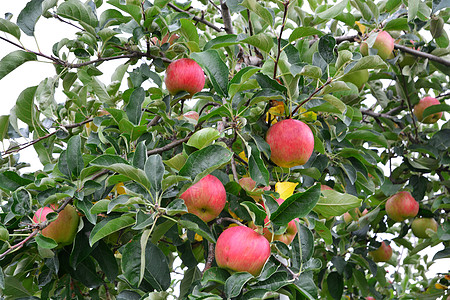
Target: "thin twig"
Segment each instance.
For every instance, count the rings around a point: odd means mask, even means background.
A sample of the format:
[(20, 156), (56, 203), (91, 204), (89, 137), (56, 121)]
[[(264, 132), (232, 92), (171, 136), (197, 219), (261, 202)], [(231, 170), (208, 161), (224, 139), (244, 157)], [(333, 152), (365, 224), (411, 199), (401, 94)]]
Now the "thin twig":
[(396, 117), (389, 114), (383, 113), (377, 113), (371, 110), (361, 109), (360, 108), (361, 113), (365, 115), (371, 116), (375, 118), (385, 118), (389, 119), (398, 124), (399, 124), (403, 123)]
[(240, 226), (246, 226), (239, 221), (235, 219), (227, 217), (219, 217), (221, 218), (217, 218), (215, 222), (220, 225), (221, 224), (226, 221), (229, 222), (234, 223)]
[(282, 22), (279, 36), (278, 37), (277, 52), (277, 56), (274, 64), (273, 79), (276, 79), (278, 64), (280, 58), (281, 52), (281, 44), (282, 36), (284, 29), (286, 21), (287, 14), (288, 12), (289, 0), (285, 1), (287, 2), (283, 2), (284, 8), (284, 13)]
[(80, 30), (81, 31), (85, 31), (85, 29), (83, 29), (83, 28), (76, 25), (70, 22), (65, 20), (58, 15), (56, 14), (52, 14), (52, 17), (62, 22), (70, 25)]
[(202, 274), (203, 274), (209, 269), (212, 267), (212, 263), (213, 263), (215, 255), (214, 243), (212, 243), (208, 241), (208, 254), (205, 265), (203, 272), (202, 270)]
[(200, 22), (204, 24), (217, 31), (217, 32), (221, 32), (223, 30), (216, 26), (212, 23), (208, 21), (203, 18), (200, 18), (196, 16), (190, 12), (179, 8), (171, 3), (168, 3), (167, 5), (176, 11), (186, 13), (192, 16), (193, 20)]
[(236, 182), (240, 181), (239, 180), (236, 168), (236, 163), (234, 157), (234, 155), (232, 155), (231, 158), (231, 166), (233, 177)]
[(176, 140), (162, 147), (150, 150), (147, 151), (147, 155), (159, 154), (174, 148), (183, 143), (184, 142), (188, 141), (191, 136), (194, 132), (192, 132), (184, 138), (180, 139), (181, 140)]
[(221, 12), (224, 24), (224, 28), (226, 33), (230, 34), (234, 34), (230, 12), (228, 7), (226, 3), (222, 0), (220, 0), (220, 5), (222, 10)]
[(332, 78), (328, 78), (328, 80), (321, 86), (314, 91), (308, 98), (304, 100), (298, 105), (297, 106), (293, 111), (291, 115), (293, 116), (298, 110), (298, 109), (306, 103), (310, 101), (315, 95), (321, 91), (321, 90), (332, 82)]

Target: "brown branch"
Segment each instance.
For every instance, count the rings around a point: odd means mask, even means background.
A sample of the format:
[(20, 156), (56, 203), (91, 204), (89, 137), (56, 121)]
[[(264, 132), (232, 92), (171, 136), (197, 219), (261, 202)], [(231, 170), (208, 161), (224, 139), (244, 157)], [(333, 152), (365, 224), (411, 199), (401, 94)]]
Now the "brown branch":
[[(47, 220), (45, 221), (34, 225), (35, 228), (33, 232), (23, 240), (20, 242), (12, 246), (7, 250), (1, 254), (0, 255), (0, 260), (4, 257), (10, 253), (19, 249), (23, 247), (26, 242), (27, 242), (36, 236), (39, 232), (45, 228), (51, 223)], [(62, 211), (62, 210), (75, 198), (71, 197), (66, 199), (63, 203), (55, 212), (58, 213)]]
[(156, 125), (159, 121), (162, 118), (158, 115), (157, 115), (148, 123), (147, 128), (149, 128)]
[(227, 221), (233, 223), (234, 223), (240, 226), (246, 226), (239, 221), (235, 219), (227, 217), (219, 217), (221, 218), (217, 218), (215, 222), (220, 225), (221, 224)]
[(386, 118), (391, 120), (396, 123), (401, 124), (401, 121), (396, 117), (389, 114), (383, 113), (377, 113), (371, 110), (361, 109), (360, 108), (361, 113), (375, 118)]
[(58, 15), (56, 14), (52, 14), (52, 17), (62, 22), (72, 26), (80, 30), (81, 31), (85, 31), (85, 29), (83, 29), (83, 28), (76, 25), (70, 22), (65, 20)]
[(183, 143), (184, 142), (188, 141), (191, 136), (194, 132), (189, 133), (186, 137), (179, 140), (176, 140), (162, 147), (150, 150), (147, 151), (147, 155), (159, 154), (174, 148)]
[(230, 163), (231, 163), (231, 167), (234, 180), (237, 182), (239, 181), (238, 174), (236, 168), (236, 163), (234, 157), (234, 155), (232, 155)]
[(208, 241), (208, 254), (205, 265), (203, 272), (202, 270), (202, 274), (203, 274), (209, 269), (212, 267), (212, 262), (213, 264), (215, 254), (214, 243), (212, 243)]
[[(57, 133), (57, 130), (53, 131), (55, 132), (49, 133), (43, 136), (29, 142), (15, 146), (2, 153), (1, 155), (5, 155), (18, 152), (35, 144), (54, 135)], [(92, 121), (93, 119), (94, 118), (89, 118), (82, 122), (63, 126), (62, 127), (66, 129), (70, 129), (82, 126), (83, 125)]]
[(330, 84), (332, 82), (332, 78), (328, 78), (328, 80), (321, 86), (314, 91), (308, 98), (304, 100), (298, 105), (297, 106), (294, 110), (291, 115), (293, 116), (298, 110), (298, 109), (306, 103), (308, 102), (318, 93), (326, 86)]
[(221, 12), (224, 24), (224, 28), (226, 33), (229, 34), (234, 34), (233, 26), (232, 25), (232, 21), (229, 9), (226, 3), (222, 0), (220, 0)]
[(179, 8), (171, 3), (168, 3), (167, 5), (176, 11), (186, 13), (192, 16), (193, 20), (200, 22), (204, 24), (217, 31), (217, 32), (221, 32), (223, 30), (216, 26), (212, 23), (208, 21), (203, 18), (200, 18), (196, 16), (190, 12)]
[(275, 61), (274, 64), (273, 79), (276, 79), (278, 64), (281, 53), (281, 42), (282, 36), (284, 29), (286, 21), (287, 14), (288, 12), (289, 0), (285, 1), (287, 2), (283, 2), (284, 8), (284, 13), (281, 27), (279, 37), (278, 35), (277, 52), (277, 56)]
[(445, 66), (450, 67), (450, 61), (434, 55), (420, 51), (413, 49), (403, 45), (395, 44), (394, 43), (394, 48), (403, 52), (405, 52), (413, 55), (419, 57), (426, 58), (430, 60), (441, 64)]

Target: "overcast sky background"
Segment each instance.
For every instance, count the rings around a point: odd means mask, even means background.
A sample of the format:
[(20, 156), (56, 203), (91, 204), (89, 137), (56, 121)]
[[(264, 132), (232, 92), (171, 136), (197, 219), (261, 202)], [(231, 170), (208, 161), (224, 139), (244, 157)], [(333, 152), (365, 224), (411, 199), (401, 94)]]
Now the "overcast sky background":
[[(1, 80), (0, 81), (1, 100), (0, 115), (7, 115), (15, 104), (16, 99), (25, 88), (38, 85), (41, 81), (47, 77), (52, 77), (56, 75), (52, 64), (39, 62), (27, 62)], [(22, 33), (21, 41), (26, 48), (35, 51), (40, 51), (45, 54), (52, 55), (52, 45), (65, 37), (71, 38), (75, 35), (76, 29), (69, 25), (60, 22), (54, 19), (46, 19), (41, 17), (37, 23), (35, 31), (36, 39), (39, 44), (39, 49), (36, 43), (35, 39)], [(27, 0), (16, 0), (14, 1), (4, 1), (0, 6), (0, 17), (4, 17), (5, 13), (12, 13), (14, 23), (20, 11), (26, 6)], [(26, 149), (20, 152), (21, 157), (21, 161), (32, 163), (32, 167), (27, 170), (36, 170), (42, 168), (32, 146)], [(436, 273), (449, 273), (450, 259), (441, 259), (431, 266), (427, 275), (429, 278), (433, 278)], [(108, 85), (109, 79), (116, 65), (125, 61), (119, 62), (108, 65), (103, 64), (100, 68), (105, 74), (101, 80)], [(0, 40), (0, 59), (12, 51), (18, 50), (16, 47)], [(444, 248), (442, 244), (433, 248), (429, 248), (418, 253), (422, 255), (428, 254), (431, 259), (436, 252)], [(64, 102), (64, 96), (61, 92), (57, 94), (57, 102)], [(16, 42), (15, 38), (0, 31), (0, 35)], [(389, 239), (394, 236), (386, 234), (383, 238)], [(41, 61), (47, 61), (41, 58), (37, 58)], [(398, 246), (393, 249), (399, 251)]]

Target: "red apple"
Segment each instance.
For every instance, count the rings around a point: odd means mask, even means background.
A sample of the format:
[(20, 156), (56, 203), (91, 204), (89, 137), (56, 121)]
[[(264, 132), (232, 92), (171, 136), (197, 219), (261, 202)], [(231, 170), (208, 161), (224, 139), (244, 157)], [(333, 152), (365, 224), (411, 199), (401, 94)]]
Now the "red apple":
[(265, 191), (269, 191), (270, 187), (269, 186), (261, 187), (256, 188), (256, 183), (252, 178), (248, 177), (244, 177), (240, 179), (239, 178), (239, 183), (242, 188), (246, 191), (249, 196), (253, 198), (256, 202), (260, 202), (261, 200), (261, 196), (264, 192)]
[(205, 82), (205, 77), (204, 73), (202, 69), (194, 60), (186, 58), (182, 58), (170, 63), (166, 70), (165, 83), (168, 91), (173, 95), (183, 91), (189, 92), (191, 97), (196, 93), (201, 91), (203, 89)]
[[(292, 242), (295, 237), (297, 233), (297, 228), (295, 222), (295, 220), (291, 220), (288, 224), (285, 232), (281, 234), (276, 234), (273, 238), (274, 241), (280, 241), (288, 245)], [(264, 227), (263, 232), (264, 235), (269, 242), (272, 241), (272, 237), (273, 233), (266, 227)], [(284, 200), (280, 198), (276, 200), (279, 205), (281, 205), (284, 201)], [(267, 215), (263, 223), (267, 224), (269, 222), (269, 218)]]
[(312, 154), (314, 147), (314, 136), (310, 128), (304, 123), (298, 120), (290, 119), (286, 119), (271, 126), (266, 135), (266, 141), (269, 145), (271, 149), (271, 160), (280, 167), (290, 168), (296, 166), (305, 164)]
[(334, 190), (332, 188), (327, 185), (323, 185), (322, 183), (321, 187), (321, 191), (326, 190)]
[(416, 216), (419, 210), (419, 204), (412, 196), (409, 192), (403, 191), (390, 197), (387, 201), (385, 206), (386, 212), (390, 218), (398, 222), (404, 221), (409, 218), (412, 218)]
[(383, 241), (380, 247), (376, 250), (369, 252), (369, 253), (372, 258), (374, 262), (385, 262), (389, 260), (391, 258), (392, 254), (392, 249), (390, 245), (388, 245)]
[[(42, 235), (43, 235), (54, 240), (61, 246), (68, 245), (72, 243), (77, 232), (79, 221), (79, 216), (75, 208), (71, 205), (67, 205), (58, 215), (58, 218), (50, 223), (50, 224), (41, 231)], [(56, 206), (52, 205), (50, 207), (42, 207), (36, 211), (33, 217), (33, 222), (36, 224), (43, 222), (47, 220), (46, 215), (57, 210)]]
[[(347, 213), (344, 213), (343, 218), (345, 223), (349, 223), (354, 220), (352, 216), (351, 216), (349, 212), (345, 212)], [(368, 212), (367, 208), (366, 210), (365, 208), (362, 214), (358, 208), (355, 208), (354, 210), (359, 220), (359, 217), (366, 215)]]
[[(384, 31), (379, 31), (375, 41), (372, 47), (373, 48), (378, 50), (377, 55), (379, 55), (382, 59), (386, 60), (392, 52), (394, 49), (394, 40), (388, 32)], [(367, 43), (363, 41), (360, 47), (360, 51), (362, 55), (367, 56), (369, 51)]]
[(340, 80), (347, 82), (353, 83), (354, 85), (358, 87), (359, 90), (361, 90), (366, 82), (368, 81), (369, 77), (369, 73), (367, 69), (363, 69), (365, 70), (360, 70), (352, 72), (350, 72), (344, 75)]
[(418, 218), (413, 221), (411, 225), (412, 231), (415, 236), (419, 238), (429, 238), (429, 236), (426, 231), (426, 229), (430, 229), (434, 231), (435, 232), (437, 232), (438, 227), (438, 223), (436, 222), (434, 218)]
[(179, 197), (185, 201), (188, 212), (196, 215), (205, 222), (209, 222), (218, 216), (225, 206), (226, 202), (226, 191), (221, 181), (212, 175), (207, 175), (195, 184), (190, 187)]
[(368, 300), (377, 300), (373, 297), (369, 296), (364, 299)]
[(421, 122), (427, 124), (432, 124), (437, 122), (442, 117), (443, 113), (441, 112), (430, 115), (429, 115), (425, 118), (423, 118), (423, 113), (425, 109), (431, 106), (440, 104), (439, 100), (435, 98), (429, 96), (422, 98), (419, 102), (419, 103), (414, 106), (414, 114), (420, 123)]
[(215, 258), (218, 266), (235, 272), (240, 272), (245, 271), (250, 273), (255, 276), (259, 274), (271, 254), (270, 245), (266, 238), (248, 227), (242, 226), (234, 226), (236, 227), (231, 227), (222, 232), (217, 241), (215, 252)]

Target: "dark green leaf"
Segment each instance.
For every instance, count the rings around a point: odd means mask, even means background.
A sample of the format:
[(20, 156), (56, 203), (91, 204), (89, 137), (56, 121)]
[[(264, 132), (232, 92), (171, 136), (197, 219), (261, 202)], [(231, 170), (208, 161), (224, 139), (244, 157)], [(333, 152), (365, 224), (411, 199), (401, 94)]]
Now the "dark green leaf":
[(307, 215), (311, 211), (318, 201), (320, 196), (320, 185), (315, 185), (304, 192), (296, 193), (284, 201), (275, 212), (271, 215), (270, 220), (279, 226), (288, 224), (292, 220), (296, 218), (301, 218)]
[(450, 112), (450, 105), (444, 104), (441, 104), (437, 105), (433, 105), (428, 107), (423, 111), (423, 115), (422, 116), (424, 120), (426, 117), (435, 113), (444, 112)]
[(92, 257), (97, 261), (99, 265), (101, 270), (105, 273), (106, 277), (112, 282), (114, 281), (118, 274), (118, 266), (117, 261), (112, 251), (108, 245), (105, 242), (101, 241), (96, 248), (92, 253)]
[(309, 36), (318, 35), (319, 37), (323, 35), (323, 33), (315, 28), (311, 27), (296, 27), (292, 32), (289, 37), (289, 42), (291, 42), (291, 43), (297, 39)]
[(145, 92), (143, 88), (139, 87), (134, 90), (130, 96), (129, 102), (125, 108), (129, 121), (136, 125), (139, 125), (140, 123), (141, 118), (142, 114), (142, 104), (145, 98)]
[(249, 169), (250, 177), (255, 181), (257, 186), (261, 185), (268, 186), (269, 184), (269, 178), (270, 176), (265, 164), (261, 157), (261, 153), (256, 145), (252, 143), (248, 143), (251, 151), (248, 160)]
[(432, 260), (434, 261), (435, 260), (445, 258), (449, 258), (450, 256), (450, 248), (444, 248), (446, 249), (437, 252), (434, 256)]
[(189, 213), (182, 215), (178, 222), (181, 226), (185, 228), (193, 231), (205, 238), (209, 241), (213, 243), (215, 243), (215, 238), (207, 224), (203, 221), (197, 216), (193, 214)]
[(15, 24), (8, 20), (0, 18), (0, 31), (2, 31), (10, 34), (17, 38), (19, 41), (21, 35), (20, 28)]
[(223, 96), (227, 96), (228, 77), (229, 71), (227, 66), (222, 60), (220, 56), (216, 50), (206, 50), (208, 51), (197, 53), (192, 53), (190, 57), (196, 60), (206, 73), (212, 84), (215, 90), (219, 95)]
[(432, 14), (434, 14), (438, 11), (442, 9), (450, 7), (450, 0), (433, 0), (432, 5)]
[[(0, 79), (4, 78), (7, 75), (18, 67), (24, 63), (28, 61), (35, 61), (37, 60), (37, 56), (33, 53), (20, 50), (17, 50), (10, 53), (3, 57), (0, 61)], [(28, 88), (31, 89), (36, 89), (36, 87), (32, 87), (34, 88)]]
[(197, 181), (213, 171), (224, 164), (229, 162), (232, 156), (232, 152), (225, 148), (221, 146), (214, 144), (197, 151), (196, 151), (189, 156), (185, 164), (181, 170), (180, 169), (179, 175), (183, 176), (187, 176), (191, 177), (195, 181)]
[(53, 239), (46, 237), (39, 233), (35, 238), (36, 242), (37, 243), (39, 247), (46, 249), (52, 249), (57, 247), (59, 245)]
[(81, 137), (78, 135), (73, 135), (69, 140), (67, 145), (67, 149), (65, 153), (67, 157), (67, 163), (68, 169), (70, 173), (71, 174), (77, 177), (81, 174), (82, 169), (84, 168), (84, 164), (82, 155), (81, 150)]
[(261, 50), (269, 54), (271, 50), (274, 45), (274, 43), (272, 37), (265, 33), (259, 33), (259, 34), (248, 37), (244, 39), (240, 40), (240, 42), (249, 44), (256, 47)]
[(106, 218), (100, 222), (95, 225), (90, 234), (89, 239), (89, 243), (91, 246), (96, 242), (100, 240), (110, 234), (119, 230), (130, 226), (135, 223), (135, 219), (127, 215), (123, 215), (115, 218)]
[(132, 162), (133, 166), (142, 170), (144, 170), (145, 165), (147, 158), (147, 151), (145, 143), (145, 141), (139, 142), (134, 153)]
[(162, 160), (161, 156), (157, 154), (149, 156), (146, 162), (144, 170), (147, 177), (153, 190), (157, 192), (161, 191), (162, 187), (162, 182), (165, 170)]
[(213, 282), (218, 283), (223, 285), (230, 276), (230, 274), (224, 269), (216, 267), (213, 267), (209, 269), (204, 272), (202, 280), (202, 285), (204, 285), (210, 282)]
[(350, 0), (344, 0), (332, 6), (331, 7), (324, 11), (317, 14), (318, 17), (326, 20), (334, 18), (340, 14), (344, 11), (349, 1)]
[(167, 258), (161, 250), (155, 245), (154, 245), (150, 240), (147, 244), (145, 252), (145, 262), (146, 266), (145, 269), (144, 280), (146, 280), (158, 291), (165, 291), (170, 287), (171, 281), (170, 271)]
[(1, 173), (0, 174), (0, 188), (10, 191), (14, 191), (20, 187), (29, 184), (33, 182), (33, 181), (22, 177), (18, 174), (16, 172), (10, 171), (5, 171)]
[(332, 35), (328, 34), (324, 36), (323, 36), (319, 39), (318, 50), (320, 55), (323, 59), (323, 60), (329, 64), (330, 63), (334, 60), (334, 48), (336, 44), (336, 41)]
[(229, 298), (236, 297), (240, 294), (243, 287), (249, 280), (253, 278), (253, 277), (254, 276), (249, 273), (245, 272), (239, 272), (235, 273), (226, 280), (224, 288), (225, 295)]
[(328, 290), (331, 295), (334, 299), (341, 299), (343, 292), (344, 284), (343, 280), (343, 276), (336, 272), (331, 272), (328, 276), (327, 278)]
[(267, 25), (272, 26), (273, 24), (273, 19), (272, 15), (267, 8), (264, 7), (255, 0), (244, 0), (240, 5), (244, 6), (252, 12), (259, 16)]
[(42, 4), (44, 0), (31, 0), (20, 13), (17, 19), (17, 24), (24, 33), (29, 36), (34, 36), (35, 25), (37, 21), (40, 17), (42, 13)]
[(78, 0), (69, 0), (64, 2), (59, 5), (57, 10), (57, 14), (63, 17), (69, 18), (69, 19), (85, 23), (94, 28), (97, 26), (98, 22), (96, 17), (91, 8), (87, 5)]

